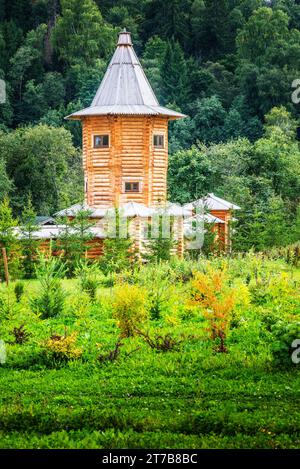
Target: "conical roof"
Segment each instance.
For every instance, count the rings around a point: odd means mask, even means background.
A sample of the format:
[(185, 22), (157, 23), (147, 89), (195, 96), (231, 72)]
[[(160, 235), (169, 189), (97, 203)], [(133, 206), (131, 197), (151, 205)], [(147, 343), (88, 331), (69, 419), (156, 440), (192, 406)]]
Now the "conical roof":
[(169, 109), (160, 106), (156, 97), (133, 48), (130, 33), (125, 30), (119, 34), (119, 38), (116, 50), (113, 56), (103, 79), (90, 107), (89, 107), (72, 114), (67, 118), (76, 119), (87, 116), (118, 114), (131, 115), (137, 114), (144, 115), (163, 115), (174, 119), (185, 117), (185, 115)]

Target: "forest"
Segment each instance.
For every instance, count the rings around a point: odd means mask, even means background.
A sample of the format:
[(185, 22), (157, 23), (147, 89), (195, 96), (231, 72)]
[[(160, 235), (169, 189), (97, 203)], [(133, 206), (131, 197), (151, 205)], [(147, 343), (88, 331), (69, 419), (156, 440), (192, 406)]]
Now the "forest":
[(116, 43), (118, 32), (125, 27), (132, 33), (135, 48), (150, 82), (161, 104), (186, 113), (189, 118), (170, 124), (169, 163), (169, 200), (188, 203), (210, 191), (243, 207), (237, 217), (234, 244), (235, 250), (244, 251), (253, 248), (259, 251), (295, 243), (300, 237), (300, 169), (299, 124), (300, 110), (298, 82), (300, 78), (300, 3), (296, 0), (144, 0), (137, 2), (129, 0), (0, 0), (0, 77), (6, 84), (6, 102), (0, 105), (0, 198), (8, 197), (15, 216), (19, 216), (30, 197), (37, 215), (49, 215), (83, 199), (81, 159), (81, 123), (65, 121), (64, 116), (89, 105), (100, 83)]
[[(300, 1), (292, 0), (0, 0), (0, 457), (8, 449), (98, 449), (95, 458), (107, 449), (183, 449), (300, 449), (299, 383), (300, 337)], [(123, 27), (132, 33), (133, 44), (160, 104), (189, 116), (169, 124), (168, 200), (182, 204), (212, 193), (241, 207), (227, 226), (232, 242), (221, 246), (214, 231), (207, 231), (202, 249), (180, 252), (175, 238), (163, 236), (162, 215), (158, 221), (158, 235), (144, 243), (139, 253), (132, 235), (121, 236), (119, 207), (114, 209), (116, 237), (102, 236), (100, 255), (92, 256), (96, 243), (91, 206), (80, 206), (77, 214), (49, 220), (60, 228), (57, 236), (36, 239), (40, 220), (83, 200), (82, 142), (81, 123), (64, 119), (67, 115), (89, 106), (101, 81)], [(149, 135), (143, 126), (140, 135)]]

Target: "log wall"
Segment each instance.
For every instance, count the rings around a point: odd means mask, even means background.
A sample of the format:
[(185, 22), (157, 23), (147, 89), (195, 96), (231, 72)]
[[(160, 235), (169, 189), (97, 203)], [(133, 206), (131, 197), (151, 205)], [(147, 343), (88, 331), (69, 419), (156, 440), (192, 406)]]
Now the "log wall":
[[(167, 184), (168, 149), (168, 118), (159, 116), (96, 116), (82, 118), (83, 132), (83, 165), (85, 176), (85, 201), (92, 206), (102, 208), (113, 206), (119, 206), (129, 201), (133, 201), (151, 206), (166, 200)], [(109, 148), (93, 148), (93, 135), (109, 135), (110, 143)], [(140, 193), (125, 193), (124, 186), (125, 181), (140, 182)], [(153, 148), (153, 134), (164, 134), (164, 148)]]

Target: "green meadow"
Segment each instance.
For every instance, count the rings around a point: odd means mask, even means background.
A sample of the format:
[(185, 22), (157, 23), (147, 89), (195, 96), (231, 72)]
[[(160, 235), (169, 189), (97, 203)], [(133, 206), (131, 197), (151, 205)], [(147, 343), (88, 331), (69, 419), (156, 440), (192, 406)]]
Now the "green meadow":
[(300, 271), (281, 260), (269, 260), (250, 254), (236, 259), (216, 258), (194, 262), (177, 260), (155, 266), (148, 265), (132, 271), (106, 277), (94, 268), (83, 277), (79, 275), (75, 279), (55, 278), (55, 288), (48, 283), (48, 313), (46, 318), (37, 299), (46, 298), (43, 283), (45, 273), (37, 279), (1, 287), (0, 302), (0, 337), (5, 343), (0, 370), (0, 448), (298, 448), (300, 443), (300, 416), (299, 409), (300, 387), (299, 365), (292, 361), (292, 342), (300, 336)]

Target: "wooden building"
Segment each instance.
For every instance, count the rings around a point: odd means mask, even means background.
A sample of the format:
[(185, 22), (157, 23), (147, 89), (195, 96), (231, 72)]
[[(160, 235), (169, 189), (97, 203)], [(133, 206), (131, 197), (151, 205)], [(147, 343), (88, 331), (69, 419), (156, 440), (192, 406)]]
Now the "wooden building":
[(188, 231), (190, 228), (190, 223), (195, 219), (200, 218), (206, 223), (210, 225), (212, 230), (216, 235), (219, 246), (222, 250), (230, 250), (231, 246), (230, 227), (231, 224), (234, 220), (233, 214), (235, 210), (240, 210), (240, 207), (219, 197), (210, 192), (207, 196), (184, 205), (185, 209), (192, 212), (191, 218), (188, 218), (185, 225)]
[(160, 106), (139, 62), (132, 45), (130, 32), (123, 31), (119, 35), (118, 45), (99, 88), (90, 107), (74, 113), (67, 118), (82, 121), (83, 139), (83, 164), (85, 180), (85, 201), (88, 206), (99, 208), (119, 207), (132, 201), (151, 207), (163, 204), (166, 200), (167, 192), (168, 144), (168, 124), (170, 120), (183, 118), (185, 115)]
[[(142, 251), (148, 225), (158, 213), (172, 217), (173, 236), (177, 243), (177, 253), (183, 256), (184, 246), (184, 226), (183, 219), (194, 215), (194, 204), (183, 207), (167, 202), (168, 136), (168, 121), (186, 117), (185, 115), (159, 105), (158, 101), (146, 77), (132, 45), (131, 34), (125, 30), (120, 33), (116, 50), (91, 105), (66, 117), (67, 119), (80, 120), (82, 124), (83, 140), (83, 163), (85, 191), (84, 208), (90, 210), (92, 218), (96, 220), (96, 225), (92, 228), (95, 235), (93, 256), (101, 255), (103, 240), (107, 235), (105, 218), (110, 209), (119, 208), (125, 216), (130, 218), (130, 233), (138, 249)], [(220, 230), (220, 237), (224, 236), (224, 243), (228, 242), (228, 231), (229, 209), (224, 213), (212, 207), (214, 230)], [(64, 210), (55, 215), (73, 218), (83, 206), (82, 202)], [(42, 239), (59, 237), (59, 227), (57, 230), (44, 226), (39, 233)]]

